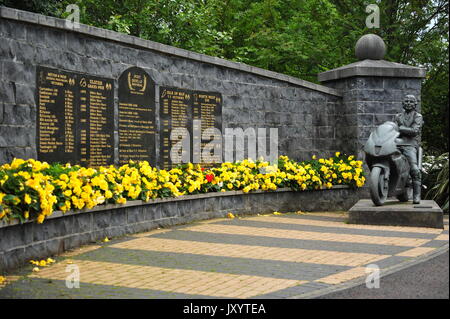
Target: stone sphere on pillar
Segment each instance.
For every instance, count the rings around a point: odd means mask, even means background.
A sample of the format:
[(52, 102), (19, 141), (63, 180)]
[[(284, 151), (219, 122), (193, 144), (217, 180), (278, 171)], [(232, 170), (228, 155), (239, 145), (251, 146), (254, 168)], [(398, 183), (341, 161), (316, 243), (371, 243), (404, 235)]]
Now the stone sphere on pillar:
[(382, 38), (377, 35), (373, 34), (366, 34), (360, 38), (357, 42), (355, 46), (355, 51), (356, 57), (360, 60), (370, 59), (371, 60), (382, 60), (386, 52), (386, 46)]

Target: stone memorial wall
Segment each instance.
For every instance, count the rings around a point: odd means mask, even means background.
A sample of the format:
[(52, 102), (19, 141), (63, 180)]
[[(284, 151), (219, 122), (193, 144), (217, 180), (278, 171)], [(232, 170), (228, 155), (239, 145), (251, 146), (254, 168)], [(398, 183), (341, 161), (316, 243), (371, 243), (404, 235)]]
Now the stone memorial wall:
[[(182, 126), (191, 134), (196, 133), (190, 140), (191, 160), (197, 160), (206, 166), (199, 153), (208, 143), (201, 135), (208, 128), (218, 128), (222, 133), (225, 128), (254, 128), (278, 128), (279, 152), (299, 160), (308, 158), (313, 154), (328, 155), (340, 149), (335, 138), (335, 115), (341, 100), (341, 94), (336, 90), (276, 73), (171, 47), (106, 30), (80, 25), (80, 29), (68, 29), (63, 20), (1, 7), (0, 30), (0, 71), (0, 108), (2, 115), (0, 122), (0, 163), (5, 163), (16, 157), (94, 165), (107, 164), (122, 164), (130, 159), (139, 160), (145, 159), (162, 167), (171, 167), (170, 148), (177, 140), (170, 140), (171, 128)], [(201, 129), (193, 131), (194, 119), (201, 119)]]
[[(253, 130), (274, 128), (278, 130), (278, 154), (287, 155), (295, 160), (308, 160), (312, 155), (329, 156), (337, 152), (355, 154), (362, 158), (362, 147), (371, 129), (400, 112), (402, 98), (407, 94), (414, 94), (420, 102), (421, 81), (425, 76), (424, 69), (382, 60), (365, 59), (318, 75), (320, 85), (285, 75), (172, 47), (111, 31), (80, 24), (76, 29), (63, 20), (0, 6), (0, 165), (11, 161), (14, 157), (94, 166), (125, 163), (131, 160), (148, 160), (154, 167), (171, 168), (176, 157), (208, 167), (227, 152), (218, 141), (222, 138), (227, 139), (226, 129)], [(206, 218), (225, 216), (231, 206), (239, 214), (302, 210), (307, 211), (349, 209), (365, 192), (335, 185), (331, 190), (295, 192), (288, 189), (280, 189), (274, 192), (223, 192), (158, 199), (148, 203), (133, 201), (123, 205), (101, 205), (90, 210), (54, 213), (43, 225), (30, 222), (24, 224), (0, 222), (0, 231), (0, 269), (12, 268), (32, 258), (41, 258), (109, 236), (116, 236)], [(258, 141), (270, 139), (266, 136), (258, 136)]]
[[(337, 152), (362, 155), (361, 148), (371, 129), (401, 110), (401, 97), (413, 93), (420, 100), (421, 79), (426, 75), (423, 69), (382, 60), (366, 60), (319, 74), (320, 85), (266, 70), (188, 51), (115, 32), (80, 24), (77, 28), (67, 25), (65, 20), (13, 9), (0, 7), (0, 165), (15, 158), (35, 158), (47, 161), (70, 162), (93, 166), (125, 163), (129, 160), (147, 160), (153, 165), (168, 168), (174, 166), (169, 155), (182, 135), (169, 137), (173, 128), (181, 128), (191, 136), (184, 144), (189, 151), (188, 159), (206, 166), (221, 157), (210, 151), (216, 145), (223, 152), (218, 143), (212, 143), (217, 128), (224, 135), (226, 129), (252, 129), (258, 134), (258, 128), (266, 128), (267, 136), (257, 136), (258, 140), (269, 139), (269, 128), (278, 129), (278, 153), (299, 160), (309, 159), (312, 155), (328, 156)], [(216, 156), (205, 160), (202, 155), (206, 147), (206, 153)], [(175, 156), (184, 157), (179, 151)]]

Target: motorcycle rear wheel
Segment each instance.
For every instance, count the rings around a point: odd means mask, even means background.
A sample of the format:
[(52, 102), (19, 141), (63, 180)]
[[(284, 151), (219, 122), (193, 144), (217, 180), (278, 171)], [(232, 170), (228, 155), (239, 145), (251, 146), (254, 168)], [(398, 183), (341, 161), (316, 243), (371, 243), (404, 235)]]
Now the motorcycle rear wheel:
[(380, 167), (376, 166), (371, 170), (370, 177), (369, 187), (371, 198), (373, 202), (376, 206), (382, 206), (386, 200), (388, 192), (386, 186), (388, 182), (385, 178), (384, 170)]

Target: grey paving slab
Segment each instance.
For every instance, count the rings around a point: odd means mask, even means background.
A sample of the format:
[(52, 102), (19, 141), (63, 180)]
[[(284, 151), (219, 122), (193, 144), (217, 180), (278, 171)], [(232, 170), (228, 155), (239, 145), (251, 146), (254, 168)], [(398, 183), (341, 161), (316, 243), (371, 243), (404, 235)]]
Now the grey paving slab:
[(309, 282), (304, 284), (280, 290), (266, 294), (256, 296), (249, 299), (256, 299), (260, 298), (267, 299), (277, 299), (286, 298), (312, 292), (321, 289), (330, 287), (331, 285), (324, 283), (313, 282)]
[(271, 222), (241, 219), (235, 220), (219, 221), (213, 224), (229, 225), (262, 228), (260, 227), (270, 228), (316, 232), (326, 233), (349, 234), (359, 235), (376, 236), (403, 237), (412, 238), (431, 239), (437, 236), (436, 234), (406, 232), (402, 232), (383, 230), (375, 230), (352, 228), (331, 227), (325, 226), (303, 225)]
[(277, 215), (277, 218), (282, 218), (305, 219), (310, 220), (325, 221), (344, 222), (346, 221), (346, 217), (336, 214), (336, 216), (328, 216), (316, 215), (313, 213), (299, 215), (287, 213), (283, 215)]
[(76, 256), (75, 259), (137, 265), (201, 271), (245, 275), (249, 275), (298, 280), (313, 280), (321, 278), (337, 272), (346, 270), (352, 268), (344, 266), (288, 262), (269, 260), (226, 257), (190, 254), (124, 249), (105, 247)]
[(191, 295), (162, 291), (133, 288), (85, 283), (81, 282), (79, 288), (67, 288), (65, 281), (57, 280), (52, 280), (36, 278), (28, 278), (14, 282), (0, 290), (0, 299), (196, 299), (211, 298), (210, 296), (198, 295)]
[(330, 241), (310, 240), (299, 240), (284, 238), (279, 238), (259, 236), (209, 233), (178, 230), (152, 235), (149, 237), (180, 240), (187, 240), (203, 242), (248, 245), (274, 247), (290, 248), (333, 251), (362, 253), (381, 254), (393, 255), (411, 249), (411, 247), (360, 243), (351, 243)]
[(371, 263), (369, 263), (362, 266), (364, 267), (374, 264), (378, 266), (381, 269), (389, 267), (403, 262), (411, 259), (411, 257), (399, 256), (391, 256), (384, 259)]
[(449, 243), (445, 240), (433, 240), (431, 241), (426, 243), (420, 246), (421, 247), (429, 247), (438, 248), (443, 246)]

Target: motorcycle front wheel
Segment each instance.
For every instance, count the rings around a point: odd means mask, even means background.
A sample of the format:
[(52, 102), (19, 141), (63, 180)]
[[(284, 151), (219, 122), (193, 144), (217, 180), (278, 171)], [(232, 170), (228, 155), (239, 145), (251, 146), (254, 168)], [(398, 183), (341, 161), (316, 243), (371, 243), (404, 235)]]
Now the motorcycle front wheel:
[(384, 170), (380, 167), (376, 166), (371, 170), (370, 177), (369, 187), (371, 198), (373, 202), (376, 206), (382, 206), (387, 199), (388, 189), (388, 180), (385, 179), (385, 175)]

